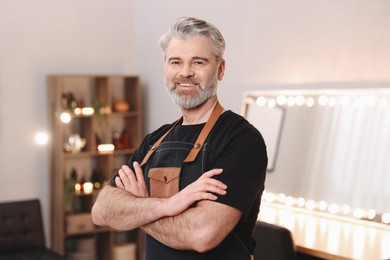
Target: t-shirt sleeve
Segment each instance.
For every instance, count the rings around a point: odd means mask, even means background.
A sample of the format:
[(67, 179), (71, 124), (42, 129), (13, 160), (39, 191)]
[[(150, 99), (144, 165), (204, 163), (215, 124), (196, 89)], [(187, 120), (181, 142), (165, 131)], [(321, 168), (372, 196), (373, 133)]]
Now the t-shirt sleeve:
[(254, 130), (249, 130), (236, 136), (230, 140), (213, 164), (212, 168), (223, 168), (223, 173), (215, 177), (228, 186), (226, 195), (222, 196), (218, 196), (217, 202), (231, 206), (238, 209), (246, 216), (248, 215), (253, 205), (259, 198), (264, 190), (264, 186), (267, 163), (267, 155), (264, 141), (260, 133)]

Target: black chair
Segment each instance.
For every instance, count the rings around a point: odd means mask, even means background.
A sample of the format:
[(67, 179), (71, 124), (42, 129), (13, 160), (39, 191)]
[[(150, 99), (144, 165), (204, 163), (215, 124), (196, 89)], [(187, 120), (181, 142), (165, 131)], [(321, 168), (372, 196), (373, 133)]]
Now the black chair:
[(42, 219), (40, 203), (38, 199), (32, 199), (34, 200), (17, 201), (0, 203), (0, 260), (54, 260), (67, 259), (52, 251), (46, 247)]
[(257, 221), (253, 236), (256, 240), (256, 244), (254, 256), (254, 260), (293, 260), (297, 259), (296, 253), (295, 246), (290, 230), (286, 228), (279, 226), (260, 221)]

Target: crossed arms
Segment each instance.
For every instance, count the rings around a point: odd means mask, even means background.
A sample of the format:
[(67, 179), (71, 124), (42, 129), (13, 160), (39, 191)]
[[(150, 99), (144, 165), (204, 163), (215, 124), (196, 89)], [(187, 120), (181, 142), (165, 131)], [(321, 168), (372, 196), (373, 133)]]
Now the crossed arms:
[[(217, 198), (216, 194), (222, 196), (226, 194), (226, 185), (211, 177), (222, 173), (222, 169), (214, 169), (204, 173), (200, 178), (170, 198), (149, 198), (141, 168), (136, 161), (133, 165), (135, 172), (125, 165), (119, 171), (119, 176), (115, 180), (117, 188), (106, 186), (100, 193), (92, 209), (92, 220), (96, 225), (109, 226), (119, 230), (128, 230), (140, 227), (147, 233), (162, 243), (175, 249), (192, 250), (204, 252), (216, 247), (225, 238), (238, 222), (242, 214), (239, 210), (224, 204), (214, 202)], [(195, 207), (191, 207), (196, 202)]]

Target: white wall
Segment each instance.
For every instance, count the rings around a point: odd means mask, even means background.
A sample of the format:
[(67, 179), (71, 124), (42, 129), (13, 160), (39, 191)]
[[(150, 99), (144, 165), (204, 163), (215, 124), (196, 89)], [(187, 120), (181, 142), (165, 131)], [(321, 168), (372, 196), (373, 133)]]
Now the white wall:
[(133, 10), (132, 1), (124, 0), (85, 0), (81, 1), (21, 0), (12, 1), (0, 0), (0, 170), (0, 201), (5, 201), (40, 197), (43, 206), (46, 234), (48, 234), (49, 203), (48, 170), (48, 147), (39, 147), (34, 142), (34, 136), (37, 131), (46, 131), (48, 124), (46, 86), (46, 78), (47, 74), (64, 73), (134, 73), (134, 49)]
[(219, 27), (227, 42), (226, 58), (227, 68), (224, 81), (220, 85), (220, 98), (225, 107), (239, 112), (242, 93), (246, 90), (273, 88), (284, 85), (314, 82), (337, 82), (390, 81), (390, 19), (389, 15), (390, 1), (384, 0), (371, 1), (357, 0), (293, 0), (289, 1), (273, 0), (248, 0), (244, 1), (206, 0), (191, 1), (169, 0), (162, 1), (154, 0), (82, 0), (53, 1), (47, 0), (0, 0), (0, 164), (1, 170), (0, 201), (23, 198), (39, 197), (44, 204), (46, 230), (48, 221), (48, 160), (47, 147), (37, 147), (33, 142), (34, 132), (47, 129), (46, 92), (45, 78), (47, 74), (62, 73), (139, 73), (144, 85), (146, 130), (150, 131), (162, 124), (176, 119), (179, 113), (165, 92), (162, 82), (162, 58), (157, 43), (158, 37), (165, 32), (174, 18), (184, 15), (196, 16), (210, 21)]
[(176, 110), (165, 93), (162, 81), (162, 62), (160, 52), (156, 43), (159, 36), (166, 31), (173, 19), (179, 16), (188, 15), (206, 19), (219, 27), (227, 42), (226, 58), (227, 66), (224, 80), (220, 85), (220, 97), (224, 106), (238, 112), (240, 108), (242, 91), (263, 88), (273, 88), (280, 84), (296, 84), (312, 82), (333, 82), (390, 81), (390, 18), (388, 14), (390, 10), (390, 1), (339, 0), (295, 0), (291, 1), (279, 0), (212, 1), (204, 0), (192, 1), (168, 0), (164, 1), (136, 0), (136, 34), (137, 66), (147, 87), (148, 95), (148, 111), (147, 130), (153, 129), (170, 119), (171, 121), (177, 117)]

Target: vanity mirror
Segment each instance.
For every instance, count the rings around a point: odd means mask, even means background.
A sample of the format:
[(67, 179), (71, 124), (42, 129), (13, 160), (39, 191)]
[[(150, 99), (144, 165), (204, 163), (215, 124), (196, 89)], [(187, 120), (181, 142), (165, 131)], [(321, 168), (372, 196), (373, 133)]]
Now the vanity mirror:
[(390, 88), (360, 89), (318, 89), (251, 91), (245, 93), (241, 113), (256, 127), (260, 130), (266, 141), (269, 160), (266, 183), (266, 191), (263, 198), (277, 201), (286, 204), (295, 204), (299, 206), (353, 216), (360, 218), (382, 221), (386, 223), (390, 208)]

